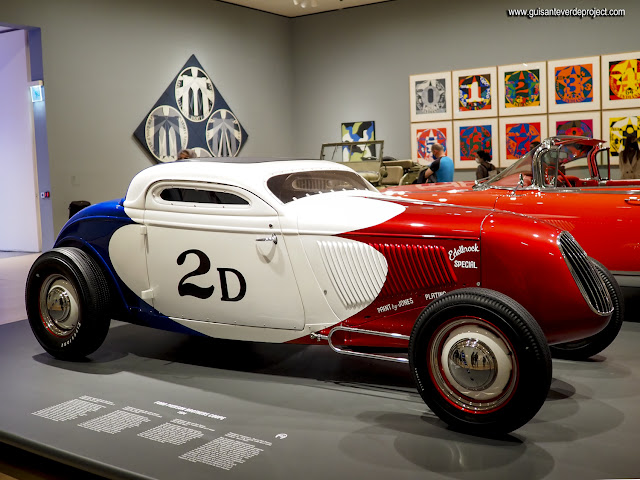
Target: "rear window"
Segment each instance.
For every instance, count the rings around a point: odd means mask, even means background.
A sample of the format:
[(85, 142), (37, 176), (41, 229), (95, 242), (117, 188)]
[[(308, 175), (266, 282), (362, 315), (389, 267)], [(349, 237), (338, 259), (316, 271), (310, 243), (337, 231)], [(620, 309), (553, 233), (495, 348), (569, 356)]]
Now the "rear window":
[(243, 205), (249, 205), (248, 201), (234, 194), (227, 192), (208, 190), (189, 188), (180, 188), (173, 187), (162, 190), (160, 196), (163, 200), (173, 202), (179, 202), (205, 204)]
[(371, 191), (377, 191), (373, 186), (364, 180), (361, 176), (354, 172), (344, 171), (329, 170), (325, 171), (319, 171), (297, 172), (279, 175), (270, 178), (267, 182), (267, 186), (273, 194), (277, 197), (284, 203), (288, 203), (295, 200), (313, 195), (333, 192), (354, 190)]

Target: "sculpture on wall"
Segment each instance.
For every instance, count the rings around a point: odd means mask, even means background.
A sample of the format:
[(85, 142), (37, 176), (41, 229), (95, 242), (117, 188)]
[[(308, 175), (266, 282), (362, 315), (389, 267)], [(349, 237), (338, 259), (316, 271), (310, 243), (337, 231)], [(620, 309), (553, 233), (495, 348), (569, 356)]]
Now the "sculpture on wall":
[(176, 160), (180, 151), (189, 149), (193, 156), (202, 157), (237, 156), (249, 136), (195, 56), (193, 54), (174, 78), (171, 83), (134, 132), (134, 135), (157, 161), (168, 162)]

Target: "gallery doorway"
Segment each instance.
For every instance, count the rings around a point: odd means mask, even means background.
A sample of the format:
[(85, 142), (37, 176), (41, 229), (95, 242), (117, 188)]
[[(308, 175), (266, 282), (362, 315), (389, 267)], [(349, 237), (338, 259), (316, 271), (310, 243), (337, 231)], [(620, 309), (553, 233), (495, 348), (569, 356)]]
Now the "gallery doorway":
[[(0, 24), (0, 96), (3, 107), (0, 111), (0, 144), (2, 148), (0, 155), (0, 223), (0, 251), (13, 251), (36, 252), (50, 248), (53, 244), (53, 222), (46, 124), (46, 103), (43, 91), (44, 84), (41, 33), (40, 28), (18, 25)], [(32, 86), (40, 87), (32, 99)]]

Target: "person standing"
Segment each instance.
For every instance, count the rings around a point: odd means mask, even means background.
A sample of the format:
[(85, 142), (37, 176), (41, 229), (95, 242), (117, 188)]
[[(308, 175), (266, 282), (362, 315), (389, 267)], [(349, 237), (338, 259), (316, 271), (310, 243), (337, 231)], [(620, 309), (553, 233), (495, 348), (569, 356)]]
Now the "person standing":
[(445, 155), (444, 147), (440, 143), (435, 143), (431, 145), (431, 150), (434, 160), (427, 169), (421, 171), (418, 176), (416, 183), (423, 183), (428, 182), (431, 177), (435, 178), (435, 183), (452, 182), (453, 180), (454, 167), (453, 160), (449, 157)]
[(631, 134), (625, 138), (625, 145), (620, 155), (620, 161), (621, 179), (635, 179), (640, 178), (640, 151), (636, 134)]
[(496, 166), (491, 163), (492, 158), (490, 154), (483, 150), (478, 150), (474, 155), (478, 166), (476, 170), (476, 180), (483, 179), (490, 176), (489, 172), (496, 170)]

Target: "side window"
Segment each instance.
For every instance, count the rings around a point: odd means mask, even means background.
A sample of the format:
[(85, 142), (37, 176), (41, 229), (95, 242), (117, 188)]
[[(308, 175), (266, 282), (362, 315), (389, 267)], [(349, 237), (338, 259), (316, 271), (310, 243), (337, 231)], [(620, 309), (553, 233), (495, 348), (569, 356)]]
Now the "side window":
[(249, 205), (248, 201), (241, 197), (232, 193), (227, 192), (190, 188), (169, 187), (162, 190), (160, 196), (163, 200), (171, 202), (183, 202), (192, 204), (196, 203), (205, 204), (236, 205)]

